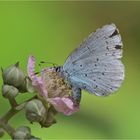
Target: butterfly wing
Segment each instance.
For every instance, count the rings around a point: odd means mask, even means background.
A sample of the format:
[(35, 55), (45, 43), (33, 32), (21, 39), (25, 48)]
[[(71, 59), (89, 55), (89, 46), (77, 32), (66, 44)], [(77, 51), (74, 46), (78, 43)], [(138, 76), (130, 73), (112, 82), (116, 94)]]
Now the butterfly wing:
[(97, 29), (95, 33), (91, 33), (80, 45), (77, 49), (73, 51), (69, 57), (67, 59), (63, 67), (64, 75), (67, 73), (67, 78), (71, 84), (76, 86), (79, 88), (84, 89), (91, 93), (94, 93), (99, 96), (108, 95), (113, 92), (117, 90), (121, 85), (122, 82), (124, 78), (124, 67), (120, 59), (122, 56), (122, 44), (121, 37), (118, 30), (115, 25), (116, 24), (109, 24), (111, 25), (106, 25), (99, 29)]

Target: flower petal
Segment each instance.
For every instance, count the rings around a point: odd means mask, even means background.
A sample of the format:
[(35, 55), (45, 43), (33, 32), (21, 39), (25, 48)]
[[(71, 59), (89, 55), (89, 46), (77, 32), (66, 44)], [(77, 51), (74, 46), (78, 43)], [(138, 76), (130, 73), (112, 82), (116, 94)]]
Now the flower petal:
[(34, 56), (30, 56), (28, 60), (27, 70), (29, 78), (32, 80), (32, 84), (38, 92), (42, 95), (46, 97), (48, 97), (48, 95), (47, 91), (44, 87), (44, 86), (43, 82), (42, 77), (38, 76), (34, 73), (35, 65), (35, 60)]
[(35, 76), (34, 72), (35, 64), (35, 58), (32, 56), (30, 56), (28, 60), (27, 70), (28, 74), (28, 75), (32, 80), (33, 76)]
[(51, 98), (48, 100), (54, 107), (58, 112), (61, 112), (65, 114), (66, 115), (71, 115), (76, 112), (79, 111), (79, 106), (74, 106), (74, 105), (71, 99), (69, 98), (64, 97), (60, 98), (61, 97), (54, 97), (56, 98)]

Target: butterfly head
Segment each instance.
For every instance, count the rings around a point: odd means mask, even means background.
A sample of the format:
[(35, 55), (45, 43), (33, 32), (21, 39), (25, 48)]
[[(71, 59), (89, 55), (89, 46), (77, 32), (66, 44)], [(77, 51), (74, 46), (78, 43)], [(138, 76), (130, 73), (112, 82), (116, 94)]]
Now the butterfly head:
[(55, 67), (55, 71), (59, 73), (60, 71), (61, 73), (61, 68), (62, 70), (61, 66), (57, 66), (59, 67)]
[(60, 78), (61, 76), (64, 80), (66, 76), (65, 77), (65, 73), (62, 66), (57, 66), (59, 67), (55, 67), (55, 71), (59, 74)]

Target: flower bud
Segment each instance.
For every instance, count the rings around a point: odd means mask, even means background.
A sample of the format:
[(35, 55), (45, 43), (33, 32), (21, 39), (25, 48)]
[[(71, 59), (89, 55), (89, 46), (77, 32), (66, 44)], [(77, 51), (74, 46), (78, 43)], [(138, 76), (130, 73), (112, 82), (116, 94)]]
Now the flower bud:
[(16, 97), (17, 96), (19, 91), (18, 90), (17, 88), (9, 85), (3, 85), (2, 90), (2, 94), (5, 98)]
[(29, 127), (25, 126), (22, 126), (18, 128), (17, 127), (16, 131), (21, 131), (29, 135), (31, 134), (31, 129)]
[(31, 138), (31, 132), (30, 128), (25, 126), (20, 126), (22, 127), (17, 128), (15, 133), (13, 135), (13, 139), (16, 140), (26, 140)]
[(35, 90), (33, 86), (32, 87), (32, 82), (27, 76), (26, 81), (26, 88), (28, 92), (33, 93), (35, 92)]
[(54, 115), (57, 113), (53, 107), (51, 106), (48, 111), (47, 114), (46, 118), (40, 122), (41, 127), (46, 127), (47, 128), (56, 123), (56, 120), (54, 119)]
[(27, 76), (24, 81), (24, 82), (19, 89), (20, 92), (22, 93), (27, 92), (34, 93), (35, 91), (34, 87), (32, 86), (32, 82)]
[(26, 118), (31, 122), (39, 122), (43, 120), (44, 120), (44, 119), (46, 115), (46, 109), (40, 100), (36, 99), (34, 99), (30, 101), (26, 104), (25, 108), (26, 114)]
[(21, 89), (25, 80), (25, 76), (23, 71), (19, 68), (19, 63), (18, 62), (14, 65), (10, 66), (4, 70), (2, 70), (2, 75), (4, 83), (5, 84), (11, 85), (17, 87), (19, 89), (20, 87)]

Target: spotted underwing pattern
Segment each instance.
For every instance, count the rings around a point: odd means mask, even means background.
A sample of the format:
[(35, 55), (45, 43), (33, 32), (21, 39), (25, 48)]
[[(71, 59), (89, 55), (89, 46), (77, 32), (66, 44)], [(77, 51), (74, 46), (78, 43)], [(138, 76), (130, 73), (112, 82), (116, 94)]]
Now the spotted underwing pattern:
[[(121, 86), (122, 82), (124, 79), (124, 66), (121, 61), (122, 55), (122, 48), (123, 44), (122, 43), (121, 36), (115, 24), (108, 24), (110, 25), (106, 25), (101, 28), (97, 29), (96, 32), (91, 33), (80, 45), (80, 46), (73, 51), (69, 56), (65, 62), (65, 63), (61, 68), (61, 74), (72, 86), (77, 88), (79, 89), (83, 89), (89, 92), (98, 96), (105, 96), (109, 95), (115, 91)], [(79, 96), (74, 96), (77, 97), (81, 97)], [(75, 92), (74, 95), (76, 95)]]

